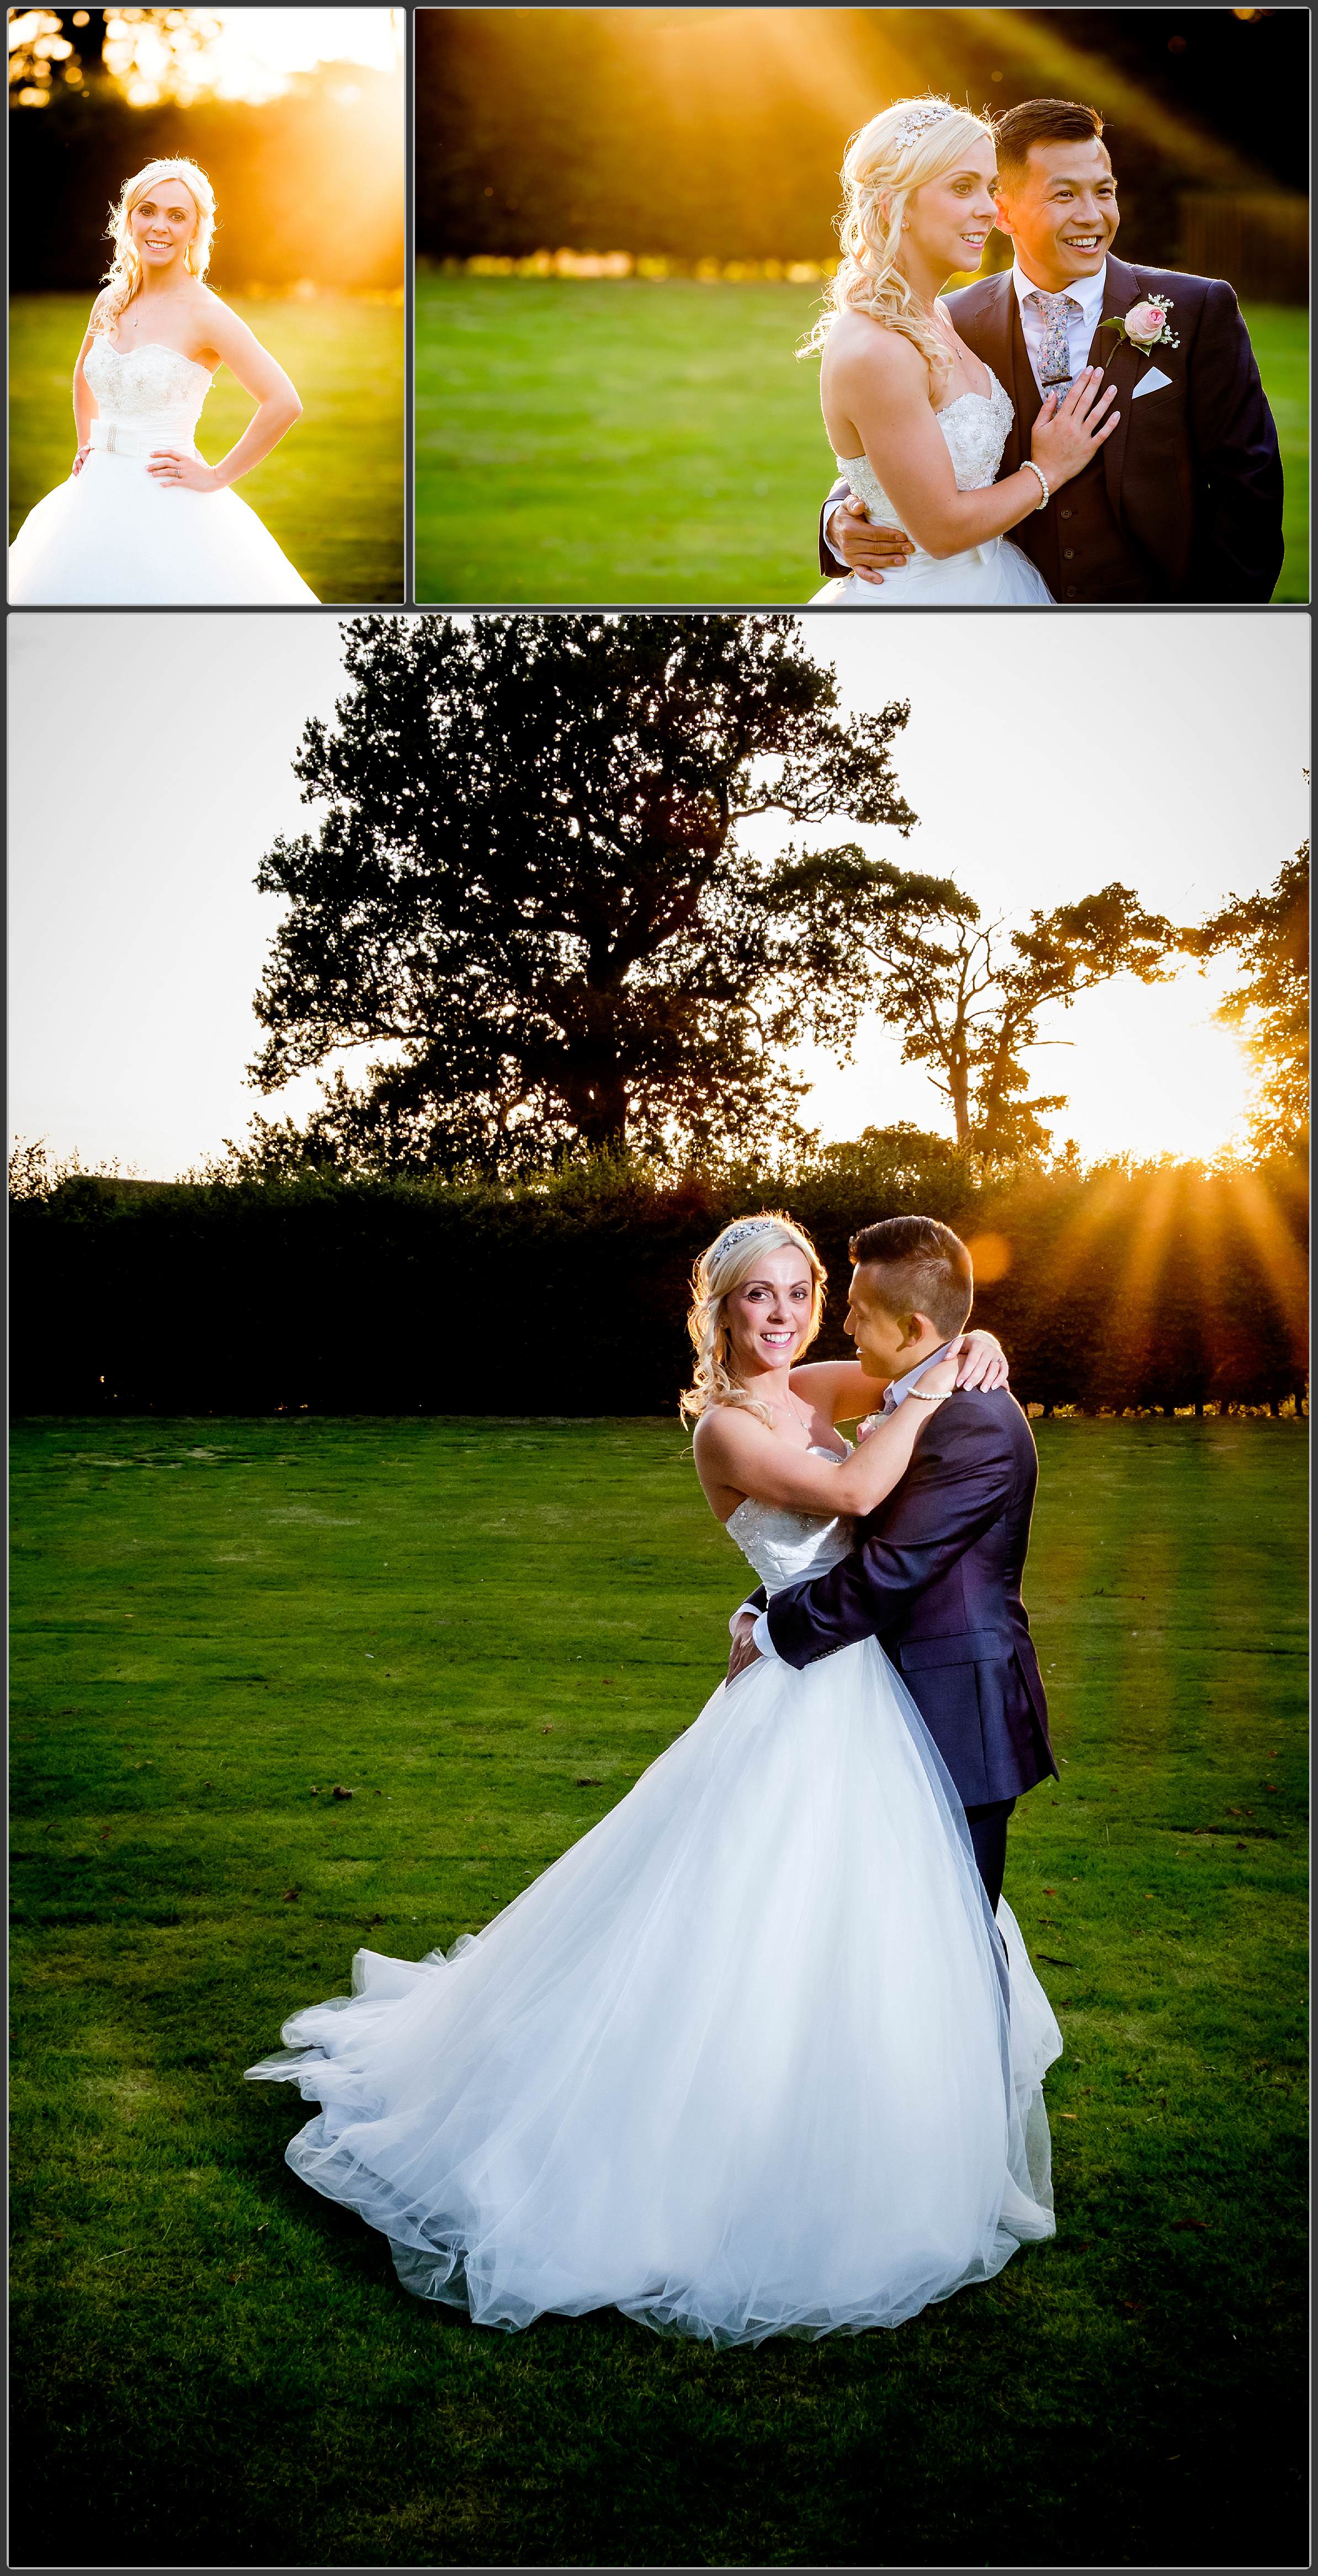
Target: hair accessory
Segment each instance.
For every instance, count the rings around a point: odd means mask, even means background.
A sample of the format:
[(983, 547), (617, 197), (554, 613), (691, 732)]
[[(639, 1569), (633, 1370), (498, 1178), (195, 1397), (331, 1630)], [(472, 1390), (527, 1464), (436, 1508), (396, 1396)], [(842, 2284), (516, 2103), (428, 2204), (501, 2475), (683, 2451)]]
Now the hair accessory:
[(767, 1230), (772, 1230), (779, 1220), (767, 1217), (742, 1221), (731, 1226), (720, 1235), (714, 1248), (719, 1250), (728, 1249), (737, 1243)]
[(935, 99), (918, 102), (896, 130), (894, 141), (896, 148), (904, 149), (935, 125), (941, 123), (956, 112), (949, 102)]

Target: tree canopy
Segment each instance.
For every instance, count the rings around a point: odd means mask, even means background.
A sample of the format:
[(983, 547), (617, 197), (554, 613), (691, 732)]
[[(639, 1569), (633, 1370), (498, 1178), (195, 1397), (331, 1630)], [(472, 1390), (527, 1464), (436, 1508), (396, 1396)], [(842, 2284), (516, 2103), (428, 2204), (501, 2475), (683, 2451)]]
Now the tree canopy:
[[(851, 933), (836, 905), (801, 906), (799, 853), (745, 836), (756, 818), (786, 825), (914, 825), (892, 765), (906, 705), (840, 718), (836, 676), (811, 656), (794, 617), (648, 614), (363, 620), (344, 629), (349, 688), (333, 726), (308, 724), (295, 767), (307, 800), (324, 804), (317, 832), (275, 843), (257, 882), (289, 902), (255, 1006), (269, 1037), (252, 1077), (268, 1093), (348, 1048), (381, 1050), (356, 1088), (338, 1070), (305, 1131), (257, 1122), (262, 1153), (491, 1173), (535, 1167), (566, 1148), (742, 1152), (789, 1132), (802, 1085), (786, 1074), (783, 1051), (809, 1038), (846, 1045), (860, 1006)], [(951, 883), (868, 861), (869, 912), (897, 911), (912, 929), (961, 901)], [(810, 857), (815, 882), (850, 871), (850, 849)]]
[(855, 989), (871, 1001), (884, 1022), (903, 1031), (903, 1061), (922, 1064), (951, 1109), (957, 1146), (990, 1165), (1025, 1160), (1050, 1148), (1044, 1114), (1066, 1107), (1065, 1095), (1030, 1096), (1025, 1054), (1042, 1043), (1040, 1021), (1051, 1004), (1068, 1010), (1080, 995), (1126, 972), (1146, 982), (1162, 980), (1179, 935), (1166, 919), (1146, 913), (1132, 890), (1116, 882), (1050, 912), (1034, 911), (1023, 929), (982, 922), (976, 900), (957, 889), (939, 910), (919, 917), (893, 902), (873, 862), (855, 845), (818, 864), (808, 859), (795, 870), (792, 888), (812, 917), (852, 944)]
[(1181, 935), (1189, 953), (1205, 958), (1234, 954), (1241, 970), (1241, 980), (1217, 1007), (1216, 1018), (1242, 1031), (1259, 1080), (1250, 1129), (1258, 1152), (1290, 1154), (1303, 1149), (1309, 1126), (1309, 844), (1307, 839), (1269, 887), (1245, 896), (1233, 895), (1209, 921)]

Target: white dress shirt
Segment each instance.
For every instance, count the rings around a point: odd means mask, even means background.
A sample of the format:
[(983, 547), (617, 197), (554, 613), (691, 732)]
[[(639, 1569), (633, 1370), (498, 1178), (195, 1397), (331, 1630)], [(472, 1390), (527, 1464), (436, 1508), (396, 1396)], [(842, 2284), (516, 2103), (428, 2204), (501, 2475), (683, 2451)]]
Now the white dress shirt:
[[(880, 1411), (882, 1417), (890, 1417), (918, 1384), (923, 1375), (948, 1353), (951, 1346), (949, 1339), (900, 1378), (891, 1381), (886, 1389)], [(778, 1659), (768, 1626), (767, 1611), (757, 1613), (752, 1639), (761, 1656), (767, 1659)], [(751, 1605), (747, 1602), (740, 1606), (748, 1611)], [(733, 1618), (742, 1615), (740, 1609)]]
[[(1076, 280), (1063, 290), (1076, 310), (1067, 314), (1068, 354), (1073, 378), (1088, 362), (1091, 345), (1102, 316), (1107, 262), (1096, 276)], [(1041, 367), (1045, 327), (1044, 316), (1028, 299), (1039, 290), (1021, 267), (1018, 254), (1012, 269), (1012, 284), (1020, 310), (1022, 329), (1030, 364), (1041, 393), (1044, 389)]]

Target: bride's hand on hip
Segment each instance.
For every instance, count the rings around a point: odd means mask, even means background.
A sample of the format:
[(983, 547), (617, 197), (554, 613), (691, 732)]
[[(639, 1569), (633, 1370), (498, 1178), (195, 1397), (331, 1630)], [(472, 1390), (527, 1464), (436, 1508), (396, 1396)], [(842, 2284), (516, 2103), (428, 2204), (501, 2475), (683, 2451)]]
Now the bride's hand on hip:
[(186, 451), (162, 450), (153, 451), (147, 467), (148, 473), (163, 484), (205, 493), (217, 492), (223, 488), (215, 469)]
[(71, 472), (73, 478), (77, 477), (83, 469), (91, 452), (91, 445), (89, 440), (79, 445)]
[(1121, 415), (1111, 408), (1118, 388), (1111, 384), (1101, 393), (1102, 369), (1088, 366), (1079, 373), (1060, 405), (1055, 392), (1048, 394), (1033, 427), (1030, 456), (1047, 478), (1052, 491), (1079, 473), (1115, 428)]

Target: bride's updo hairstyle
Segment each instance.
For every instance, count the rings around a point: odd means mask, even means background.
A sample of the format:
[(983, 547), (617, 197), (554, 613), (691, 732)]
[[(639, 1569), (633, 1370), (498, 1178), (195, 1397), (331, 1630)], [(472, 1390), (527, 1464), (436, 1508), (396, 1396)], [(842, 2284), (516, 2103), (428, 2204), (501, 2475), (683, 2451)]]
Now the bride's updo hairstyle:
[(805, 347), (821, 347), (838, 316), (849, 308), (863, 311), (909, 339), (929, 362), (936, 382), (949, 363), (948, 356), (897, 264), (907, 203), (914, 190), (958, 167), (969, 148), (995, 137), (990, 123), (940, 97), (901, 99), (872, 118), (849, 142), (843, 162), (844, 205), (837, 223), (843, 256), (829, 287), (830, 307), (818, 319)]
[(810, 1322), (796, 1357), (815, 1339), (820, 1327), (827, 1273), (809, 1236), (787, 1216), (774, 1211), (732, 1221), (696, 1262), (692, 1278), (693, 1301), (686, 1321), (695, 1356), (694, 1384), (682, 1394), (679, 1408), (684, 1422), (693, 1420), (715, 1405), (733, 1405), (752, 1412), (773, 1428), (771, 1410), (752, 1396), (731, 1373), (729, 1336), (723, 1310), (726, 1297), (752, 1276), (766, 1253), (790, 1246), (801, 1251), (814, 1280)]
[(187, 159), (166, 159), (151, 162), (126, 181), (116, 204), (111, 207), (107, 233), (114, 245), (114, 256), (102, 282), (106, 291), (92, 327), (97, 333), (113, 333), (119, 317), (139, 292), (142, 280), (142, 264), (131, 231), (131, 216), (143, 198), (171, 179), (186, 187), (197, 208), (197, 228), (185, 252), (185, 265), (198, 280), (205, 278), (213, 245), (216, 222), (216, 204), (210, 181), (198, 165)]

